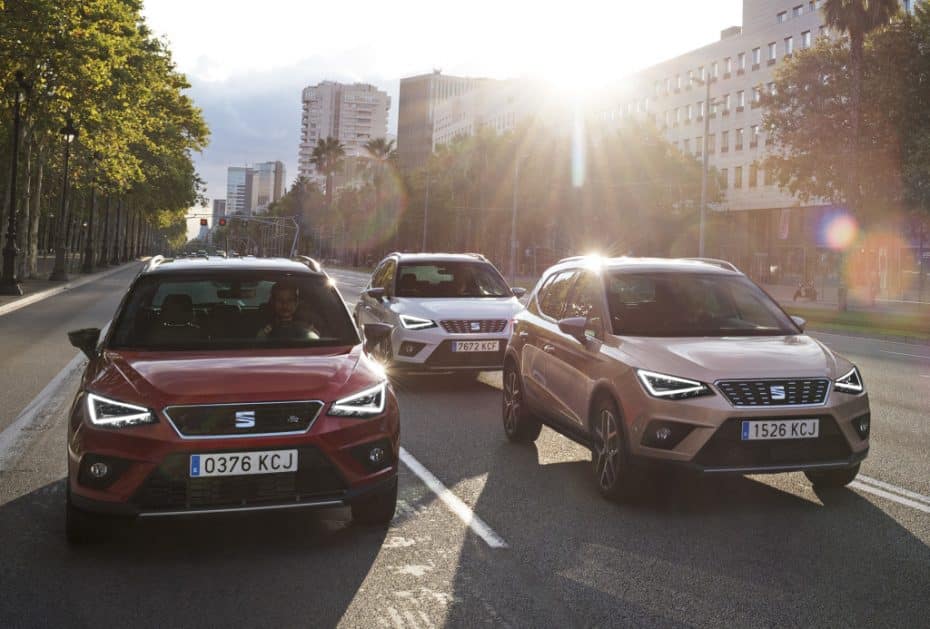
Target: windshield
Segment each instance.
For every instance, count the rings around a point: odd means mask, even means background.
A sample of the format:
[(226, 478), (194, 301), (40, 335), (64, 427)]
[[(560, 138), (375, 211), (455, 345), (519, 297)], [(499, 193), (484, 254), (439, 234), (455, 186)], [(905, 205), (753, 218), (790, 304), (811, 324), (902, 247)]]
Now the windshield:
[(487, 297), (511, 297), (512, 293), (498, 271), (491, 264), (480, 262), (443, 262), (431, 263), (402, 264), (399, 266), (396, 293), (397, 297), (425, 297), (429, 298), (468, 297), (480, 298)]
[(744, 277), (679, 273), (633, 273), (615, 272), (607, 276), (607, 295), (613, 331), (616, 335), (677, 337), (684, 336), (756, 336), (798, 334), (798, 330), (793, 323), (764, 292)]
[(154, 274), (144, 277), (133, 287), (116, 321), (109, 347), (145, 350), (183, 350), (306, 347), (326, 345), (353, 345), (359, 342), (355, 328), (336, 289), (328, 283), (326, 277), (263, 272), (238, 274), (183, 275)]

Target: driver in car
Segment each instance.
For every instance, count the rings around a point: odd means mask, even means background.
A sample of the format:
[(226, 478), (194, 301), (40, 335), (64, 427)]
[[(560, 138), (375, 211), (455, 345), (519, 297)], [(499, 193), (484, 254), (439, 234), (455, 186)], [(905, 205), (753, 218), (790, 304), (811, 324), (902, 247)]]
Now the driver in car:
[(319, 333), (313, 326), (294, 318), (299, 302), (299, 291), (297, 287), (286, 283), (278, 282), (272, 288), (270, 300), (273, 313), (273, 321), (259, 331), (257, 337), (261, 339), (320, 339)]

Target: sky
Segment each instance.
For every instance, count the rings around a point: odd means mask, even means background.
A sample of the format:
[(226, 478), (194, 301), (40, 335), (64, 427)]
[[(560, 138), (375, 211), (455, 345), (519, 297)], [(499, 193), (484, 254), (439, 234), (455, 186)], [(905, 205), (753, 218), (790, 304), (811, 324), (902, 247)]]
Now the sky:
[[(544, 78), (569, 94), (615, 84), (635, 71), (715, 41), (723, 28), (741, 24), (742, 0), (573, 1), (475, 0), (453, 4), (431, 0), (296, 2), (288, 0), (145, 0), (144, 13), (151, 29), (169, 42), (178, 69), (186, 74), (192, 85), (190, 94), (202, 111), (211, 130), (211, 145), (195, 159), (200, 175), (206, 180), (208, 198), (225, 198), (226, 167), (280, 159), (286, 164), (288, 183), (296, 176), (302, 88), (326, 80), (372, 83), (391, 95), (389, 133), (396, 133), (399, 78), (441, 69), (446, 74), (500, 78)], [(195, 233), (197, 220), (190, 221)]]

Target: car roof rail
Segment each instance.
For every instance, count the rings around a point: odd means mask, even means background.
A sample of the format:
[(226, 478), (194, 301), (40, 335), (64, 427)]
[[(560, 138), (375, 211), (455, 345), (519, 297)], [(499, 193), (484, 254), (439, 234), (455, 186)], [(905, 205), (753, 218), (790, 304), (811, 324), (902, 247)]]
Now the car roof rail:
[(475, 252), (465, 252), (465, 255), (471, 256), (483, 261), (488, 261), (488, 259), (483, 254)]
[(146, 272), (152, 270), (157, 267), (164, 262), (171, 259), (159, 254), (149, 259), (142, 272)]
[(700, 262), (721, 268), (725, 270), (741, 273), (741, 271), (732, 263), (728, 261), (720, 259), (701, 257), (680, 258), (686, 260)]
[(570, 256), (558, 260), (559, 265), (561, 263), (574, 261), (583, 260), (589, 257), (584, 255), (578, 255), (574, 256)]
[(319, 273), (323, 273), (323, 269), (321, 264), (316, 260), (308, 256), (300, 255), (292, 257), (292, 261), (298, 262), (304, 264), (314, 271)]

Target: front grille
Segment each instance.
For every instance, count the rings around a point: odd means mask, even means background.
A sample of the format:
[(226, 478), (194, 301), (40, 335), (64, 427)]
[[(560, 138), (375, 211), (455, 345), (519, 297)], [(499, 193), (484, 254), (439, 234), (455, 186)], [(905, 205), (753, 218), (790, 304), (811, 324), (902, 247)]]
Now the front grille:
[(165, 414), (183, 436), (189, 437), (212, 436), (243, 436), (307, 431), (323, 407), (323, 403), (319, 401), (305, 402), (255, 403), (245, 403), (214, 405), (173, 406), (165, 409)]
[(447, 332), (459, 334), (498, 333), (503, 332), (506, 327), (507, 320), (443, 320), (439, 323)]
[(771, 406), (806, 405), (823, 404), (827, 395), (830, 383), (829, 379), (766, 379), (764, 380), (738, 380), (720, 381), (715, 384), (734, 406)]
[[(852, 454), (849, 446), (833, 418), (828, 416), (819, 416), (819, 437), (811, 439), (794, 439), (743, 441), (741, 437), (741, 426), (742, 418), (731, 418), (726, 421), (696, 455), (694, 462), (706, 468), (725, 467), (759, 467), (783, 465), (798, 465), (846, 460)], [(760, 420), (797, 419), (795, 418), (773, 417), (771, 418), (753, 418)]]
[(500, 369), (503, 364), (506, 342), (500, 339), (498, 352), (452, 352), (452, 344), (456, 341), (444, 341), (435, 349), (425, 362), (428, 367), (437, 368), (465, 368), (469, 367), (495, 369)]
[(338, 498), (346, 491), (346, 484), (332, 463), (317, 448), (306, 446), (298, 448), (298, 468), (296, 472), (273, 474), (194, 478), (189, 477), (189, 454), (181, 453), (171, 455), (149, 476), (132, 501), (143, 511), (175, 510), (250, 506)]

